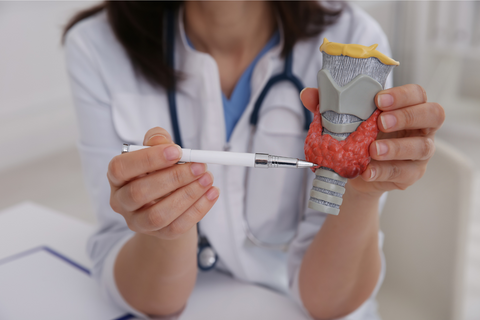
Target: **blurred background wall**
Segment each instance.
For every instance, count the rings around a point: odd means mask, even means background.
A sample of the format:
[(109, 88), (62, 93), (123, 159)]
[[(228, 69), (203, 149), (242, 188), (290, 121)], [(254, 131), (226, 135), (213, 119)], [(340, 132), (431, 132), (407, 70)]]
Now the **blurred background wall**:
[(400, 62), (400, 66), (394, 70), (394, 84), (418, 83), (426, 89), (429, 101), (439, 102), (446, 111), (446, 121), (437, 134), (437, 140), (443, 140), (449, 144), (438, 144), (436, 154), (430, 163), (426, 175), (417, 184), (403, 192), (391, 192), (389, 201), (381, 219), (382, 228), (386, 234), (384, 248), (387, 261), (387, 276), (379, 294), (380, 312), (386, 320), (415, 319), (480, 319), (480, 78), (480, 1), (358, 1), (357, 3), (373, 16), (381, 25), (387, 34), (391, 44), (394, 58)]
[(60, 40), (63, 27), (71, 16), (80, 9), (93, 5), (95, 2), (81, 1), (34, 1), (30, 2), (14, 1), (0, 1), (0, 151), (0, 210), (22, 201), (30, 200), (93, 223), (94, 217), (86, 191), (83, 185), (79, 160), (75, 145), (77, 134), (73, 107), (64, 62), (64, 56)]
[(37, 2), (0, 2), (0, 38), (1, 42), (0, 53), (0, 118), (0, 150), (10, 150), (1, 154), (0, 171), (35, 160), (74, 145), (76, 136), (75, 122), (60, 40), (62, 27), (70, 16), (80, 8), (88, 6), (86, 2)]
[[(75, 147), (77, 133), (60, 40), (63, 27), (72, 13), (96, 3), (68, 1), (62, 2), (35, 1), (31, 2), (0, 2), (0, 151), (0, 210), (23, 200), (31, 200), (92, 223), (96, 222), (82, 181), (80, 164)], [(439, 102), (445, 108), (447, 119), (437, 136), (450, 144), (445, 150), (455, 150), (474, 164), (473, 180), (480, 181), (477, 167), (480, 162), (480, 20), (480, 1), (353, 1), (372, 15), (380, 24), (388, 35), (393, 52), (393, 58), (402, 63), (394, 72), (395, 85), (418, 82), (427, 90), (429, 100)], [(479, 201), (470, 216), (465, 259), (466, 271), (462, 281), (462, 319), (480, 319), (480, 221)], [(380, 296), (380, 311), (385, 320), (406, 319), (440, 319), (423, 314), (409, 301), (382, 289)], [(394, 260), (396, 252), (386, 233), (386, 256)], [(382, 219), (383, 228), (395, 230), (387, 213)], [(389, 279), (388, 270), (386, 285), (395, 283), (395, 279)], [(480, 186), (474, 195), (473, 199), (480, 198)], [(435, 171), (434, 176), (443, 174)], [(448, 314), (441, 319), (449, 319)]]

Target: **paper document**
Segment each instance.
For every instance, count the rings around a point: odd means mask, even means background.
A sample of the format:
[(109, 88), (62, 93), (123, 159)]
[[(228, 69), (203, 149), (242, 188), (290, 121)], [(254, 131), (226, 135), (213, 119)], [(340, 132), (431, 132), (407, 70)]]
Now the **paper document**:
[(90, 276), (88, 270), (51, 249), (44, 247), (39, 247), (11, 257), (0, 260), (0, 319), (4, 320), (19, 319), (79, 319), (86, 320), (129, 319), (133, 318), (112, 305), (102, 298), (98, 286)]

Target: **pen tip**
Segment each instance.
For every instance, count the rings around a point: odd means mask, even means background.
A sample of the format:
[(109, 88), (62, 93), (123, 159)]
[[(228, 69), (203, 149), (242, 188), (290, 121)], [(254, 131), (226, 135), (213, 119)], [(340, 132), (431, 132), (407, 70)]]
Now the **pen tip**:
[(309, 162), (303, 160), (299, 160), (297, 166), (299, 168), (309, 168), (313, 167), (318, 166), (317, 164)]

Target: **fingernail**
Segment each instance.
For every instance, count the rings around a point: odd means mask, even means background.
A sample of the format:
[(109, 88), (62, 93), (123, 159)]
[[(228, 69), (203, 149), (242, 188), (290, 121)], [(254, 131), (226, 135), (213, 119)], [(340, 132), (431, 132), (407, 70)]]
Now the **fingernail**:
[(216, 187), (212, 187), (206, 194), (206, 198), (210, 201), (212, 201), (219, 197), (219, 191)]
[(199, 180), (199, 183), (204, 187), (205, 187), (211, 184), (213, 181), (211, 174), (208, 172), (202, 176)]
[(181, 158), (182, 151), (180, 147), (176, 145), (174, 145), (169, 147), (164, 150), (164, 155), (165, 159), (169, 161), (176, 160)]
[(384, 128), (387, 129), (391, 128), (395, 126), (397, 122), (397, 120), (395, 116), (391, 114), (382, 114), (381, 117), (381, 121)]
[(378, 156), (386, 154), (388, 151), (388, 145), (386, 143), (377, 141), (376, 143), (376, 147), (377, 153)]
[(197, 176), (205, 172), (206, 170), (206, 165), (201, 163), (193, 163), (191, 166), (191, 171), (194, 176)]
[(394, 101), (393, 96), (389, 94), (379, 94), (377, 98), (377, 104), (379, 108), (383, 108), (388, 107), (392, 105)]
[(151, 141), (153, 138), (157, 138), (158, 137), (160, 141), (157, 142), (157, 143), (163, 140), (168, 141), (167, 137), (165, 135), (159, 134), (155, 134), (151, 136), (146, 143), (147, 146)]
[(375, 175), (376, 173), (375, 168), (371, 167), (370, 170), (370, 176), (369, 180), (373, 180), (375, 179)]

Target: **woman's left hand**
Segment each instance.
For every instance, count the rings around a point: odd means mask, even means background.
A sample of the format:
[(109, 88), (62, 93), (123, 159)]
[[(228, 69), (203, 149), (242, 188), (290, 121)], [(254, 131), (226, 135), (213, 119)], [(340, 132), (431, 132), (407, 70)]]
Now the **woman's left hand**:
[[(381, 91), (376, 96), (375, 101), (377, 106), (382, 112), (378, 118), (378, 126), (380, 130), (376, 141), (371, 144), (369, 149), (372, 160), (365, 171), (358, 177), (349, 181), (349, 185), (359, 192), (374, 196), (378, 196), (387, 191), (397, 189), (404, 190), (422, 177), (426, 170), (427, 163), (435, 151), (434, 139), (435, 133), (440, 127), (444, 121), (445, 115), (443, 108), (437, 103), (427, 101), (425, 90), (420, 86), (414, 83)], [(301, 92), (301, 99), (303, 103), (310, 111), (315, 112), (319, 103), (318, 90), (314, 88), (307, 88)]]

